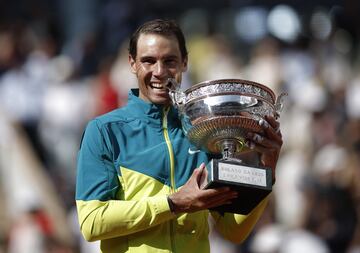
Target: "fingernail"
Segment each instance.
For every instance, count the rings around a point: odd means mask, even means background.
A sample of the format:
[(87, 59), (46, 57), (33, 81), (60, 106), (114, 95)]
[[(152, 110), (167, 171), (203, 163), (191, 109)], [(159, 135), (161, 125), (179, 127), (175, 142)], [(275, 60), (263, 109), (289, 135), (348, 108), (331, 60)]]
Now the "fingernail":
[(246, 146), (250, 148), (250, 149), (254, 149), (255, 144), (254, 143), (250, 141), (246, 141)]
[(262, 138), (260, 135), (256, 134), (255, 134), (252, 139), (255, 141), (259, 142), (263, 139)]
[(255, 148), (255, 144), (252, 142), (250, 142), (250, 149), (254, 149)]
[(267, 128), (269, 127), (269, 125), (265, 120), (261, 119), (259, 121), (259, 125), (261, 126), (265, 126), (263, 127)]

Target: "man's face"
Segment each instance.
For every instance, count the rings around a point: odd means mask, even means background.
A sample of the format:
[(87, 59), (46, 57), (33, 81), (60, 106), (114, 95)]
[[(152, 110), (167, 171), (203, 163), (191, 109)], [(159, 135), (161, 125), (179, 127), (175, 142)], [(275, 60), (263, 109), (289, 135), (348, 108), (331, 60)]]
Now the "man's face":
[(137, 55), (135, 60), (129, 54), (129, 61), (133, 73), (137, 76), (140, 93), (139, 97), (146, 101), (156, 104), (162, 104), (167, 105), (171, 102), (166, 87), (168, 78), (174, 78), (179, 83), (181, 83), (182, 72), (187, 71), (187, 58), (182, 59), (177, 39), (173, 36), (164, 36), (156, 34), (141, 34), (138, 39), (137, 46)]

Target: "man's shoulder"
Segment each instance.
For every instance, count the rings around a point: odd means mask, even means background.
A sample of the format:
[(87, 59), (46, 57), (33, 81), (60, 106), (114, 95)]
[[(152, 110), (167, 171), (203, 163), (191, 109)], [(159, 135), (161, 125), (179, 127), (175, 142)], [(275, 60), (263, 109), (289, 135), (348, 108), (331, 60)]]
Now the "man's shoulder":
[(125, 123), (129, 121), (131, 117), (131, 116), (129, 113), (129, 111), (126, 106), (124, 107), (118, 108), (116, 109), (96, 117), (91, 121), (93, 121), (97, 122), (98, 125), (102, 126), (111, 124), (116, 123)]

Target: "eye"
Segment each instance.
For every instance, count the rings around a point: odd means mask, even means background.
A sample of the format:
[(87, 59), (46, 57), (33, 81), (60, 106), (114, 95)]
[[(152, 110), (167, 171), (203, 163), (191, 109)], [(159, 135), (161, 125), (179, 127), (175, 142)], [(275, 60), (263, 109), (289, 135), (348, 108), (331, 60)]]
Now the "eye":
[(167, 59), (163, 62), (168, 66), (172, 67), (176, 66), (177, 62), (178, 62), (177, 59), (173, 58), (169, 58), (171, 59)]
[(152, 58), (143, 58), (139, 61), (141, 61), (141, 63), (148, 65), (154, 64), (156, 61)]

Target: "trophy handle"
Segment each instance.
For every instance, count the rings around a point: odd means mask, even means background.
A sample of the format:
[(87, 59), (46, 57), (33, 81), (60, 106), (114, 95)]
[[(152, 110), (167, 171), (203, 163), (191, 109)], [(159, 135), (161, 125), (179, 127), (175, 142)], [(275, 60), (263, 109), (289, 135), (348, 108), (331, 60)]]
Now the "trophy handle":
[(289, 94), (284, 92), (280, 94), (277, 98), (275, 104), (275, 118), (279, 118), (284, 106), (285, 97)]
[(169, 95), (172, 101), (173, 105), (181, 111), (182, 111), (185, 104), (186, 97), (184, 92), (180, 90), (180, 84), (176, 82), (177, 81), (173, 78), (168, 78), (168, 83), (171, 85), (168, 85)]

